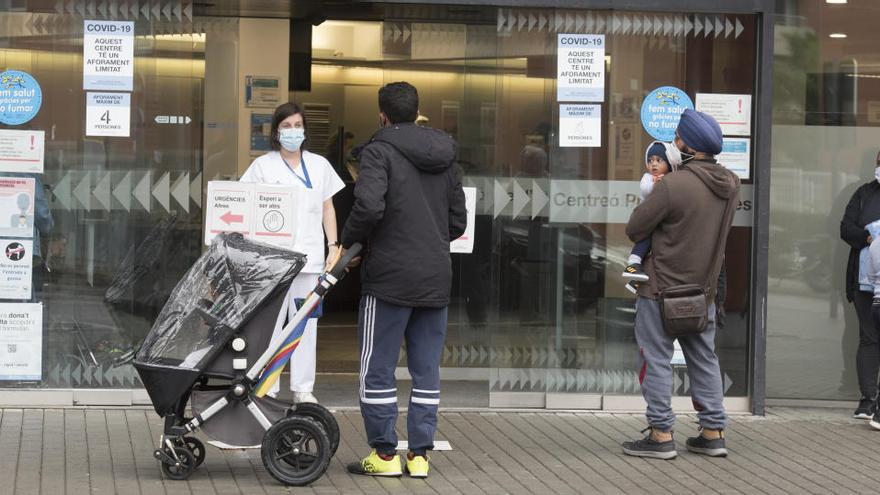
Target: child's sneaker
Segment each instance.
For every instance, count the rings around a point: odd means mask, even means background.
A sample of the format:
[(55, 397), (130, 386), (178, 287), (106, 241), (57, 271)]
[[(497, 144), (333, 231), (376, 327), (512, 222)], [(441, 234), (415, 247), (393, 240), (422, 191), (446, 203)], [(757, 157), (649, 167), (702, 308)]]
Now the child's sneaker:
[(625, 284), (625, 288), (630, 292), (637, 295), (638, 293), (637, 288), (638, 290), (639, 285), (638, 283), (633, 281), (630, 281)]
[(348, 472), (355, 474), (373, 476), (398, 477), (402, 475), (399, 455), (396, 454), (389, 459), (385, 459), (373, 449), (367, 457), (358, 462), (348, 463), (347, 468)]
[(415, 455), (413, 452), (408, 452), (405, 468), (410, 477), (417, 478), (426, 478), (428, 475), (429, 467), (428, 456)]
[(643, 270), (641, 263), (633, 263), (626, 266), (622, 274), (623, 278), (639, 281), (648, 281), (649, 277)]

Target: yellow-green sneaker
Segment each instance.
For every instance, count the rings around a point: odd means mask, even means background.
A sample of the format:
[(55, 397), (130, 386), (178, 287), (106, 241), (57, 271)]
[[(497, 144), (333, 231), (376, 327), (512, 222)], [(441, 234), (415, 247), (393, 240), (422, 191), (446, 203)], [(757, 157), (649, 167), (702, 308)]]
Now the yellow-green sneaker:
[(395, 455), (389, 460), (384, 459), (373, 449), (368, 456), (358, 462), (348, 463), (347, 468), (348, 472), (355, 474), (373, 476), (398, 477), (402, 475), (401, 466), (399, 455)]
[(407, 456), (406, 465), (406, 470), (410, 477), (417, 478), (425, 478), (428, 476), (429, 466), (429, 460), (427, 456), (416, 456), (413, 452), (409, 452)]

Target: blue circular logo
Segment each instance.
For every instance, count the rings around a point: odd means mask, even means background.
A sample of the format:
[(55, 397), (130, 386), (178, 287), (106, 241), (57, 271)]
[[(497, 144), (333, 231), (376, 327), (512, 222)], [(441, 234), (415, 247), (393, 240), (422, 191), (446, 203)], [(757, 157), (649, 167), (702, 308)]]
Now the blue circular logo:
[(669, 142), (673, 140), (681, 115), (687, 108), (694, 109), (694, 104), (688, 95), (680, 89), (672, 86), (663, 86), (654, 90), (645, 97), (641, 109), (641, 119), (644, 130), (655, 139), (660, 141)]
[(33, 119), (39, 111), (42, 103), (42, 91), (38, 82), (28, 73), (12, 70), (0, 73), (0, 123), (8, 125), (21, 125)]

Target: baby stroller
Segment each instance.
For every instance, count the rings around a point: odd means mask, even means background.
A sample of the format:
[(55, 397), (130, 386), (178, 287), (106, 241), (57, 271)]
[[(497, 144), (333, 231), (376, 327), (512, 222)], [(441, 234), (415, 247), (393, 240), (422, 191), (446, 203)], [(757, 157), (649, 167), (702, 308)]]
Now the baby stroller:
[[(321, 275), (315, 289), (299, 304), (295, 316), (273, 340), (272, 333), (277, 319), (286, 317), (289, 301), (286, 295), (292, 281), (306, 263), (304, 255), (245, 239), (241, 234), (220, 234), (177, 285), (136, 355), (134, 364), (158, 414), (164, 418), (164, 431), (155, 454), (165, 477), (184, 480), (205, 460), (205, 445), (190, 434), (198, 428), (214, 439), (229, 445), (244, 446), (260, 445), (262, 461), (270, 474), (285, 485), (307, 485), (322, 476), (339, 444), (339, 428), (332, 414), (319, 404), (292, 404), (264, 395), (271, 387), (298, 344), (306, 321), (327, 293), (346, 273), (346, 265), (360, 252), (360, 245), (353, 245), (330, 271)], [(193, 417), (186, 417), (186, 404), (190, 402)]]

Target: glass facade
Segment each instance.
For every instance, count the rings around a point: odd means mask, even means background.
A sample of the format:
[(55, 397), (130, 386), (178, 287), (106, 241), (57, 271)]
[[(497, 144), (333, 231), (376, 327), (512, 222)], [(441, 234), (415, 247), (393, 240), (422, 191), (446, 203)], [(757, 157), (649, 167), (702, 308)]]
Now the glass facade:
[(844, 4), (809, 1), (786, 1), (776, 21), (774, 47), (774, 105), (773, 110), (767, 340), (767, 397), (771, 399), (857, 400), (859, 395), (856, 373), (856, 351), (859, 340), (858, 323), (853, 306), (845, 297), (845, 277), (849, 248), (840, 238), (840, 224), (845, 207), (859, 186), (875, 179), (873, 173), (880, 144), (877, 110), (880, 98), (880, 53), (876, 45), (875, 24), (880, 15), (880, 5), (870, 1), (852, 0)]
[[(444, 380), (473, 380), (476, 403), (497, 406), (613, 408), (633, 403), (617, 399), (638, 396), (638, 353), (632, 333), (633, 301), (619, 276), (632, 244), (623, 235), (627, 211), (618, 216), (597, 202), (638, 193), (645, 148), (653, 139), (644, 131), (640, 114), (645, 95), (662, 86), (677, 87), (695, 101), (698, 94), (750, 95), (752, 111), (750, 146), (764, 130), (757, 125), (762, 17), (757, 14), (687, 11), (642, 12), (541, 8), (407, 6), (376, 3), (352, 9), (328, 6), (317, 26), (290, 21), (304, 2), (270, 2), (246, 12), (185, 2), (156, 1), (148, 9), (63, 2), (21, 2), (0, 14), (0, 69), (30, 73), (42, 86), (43, 105), (36, 117), (22, 125), (0, 125), (0, 130), (45, 130), (45, 170), (39, 177), (54, 226), (40, 237), (41, 256), (33, 260), (34, 301), (43, 303), (41, 380), (0, 380), (0, 388), (135, 389), (142, 387), (128, 362), (178, 280), (202, 251), (203, 191), (208, 180), (236, 178), (257, 153), (263, 109), (245, 106), (246, 76), (278, 76), (282, 98), (304, 104), (309, 120), (309, 147), (329, 158), (348, 187), (334, 199), (341, 222), (350, 208), (357, 165), (350, 148), (366, 141), (377, 127), (376, 91), (385, 83), (407, 79), (419, 88), (424, 123), (456, 136), (465, 184), (478, 190), (474, 252), (453, 255), (454, 283), (448, 337), (442, 364)], [(847, 249), (837, 234), (843, 208), (857, 185), (870, 180), (878, 149), (877, 51), (871, 35), (880, 8), (867, 0), (834, 5), (816, 0), (778, 1), (773, 21), (773, 115), (771, 164), (756, 163), (754, 149), (747, 149), (742, 200), (727, 247), (725, 317), (717, 342), (728, 398), (749, 396), (754, 356), (750, 356), (753, 286), (753, 216), (770, 214), (769, 273), (766, 306), (766, 396), (772, 399), (855, 399), (855, 355), (859, 330), (843, 289)], [(134, 76), (128, 137), (88, 136), (86, 91), (83, 87), (83, 20), (134, 20)], [(560, 147), (562, 104), (556, 93), (559, 34), (604, 34), (604, 81), (600, 105), (601, 135), (598, 147)], [(329, 298), (319, 340), (319, 372), (357, 373), (356, 312), (358, 280), (356, 272)], [(757, 166), (771, 167), (771, 204), (756, 213), (752, 197)], [(253, 67), (262, 49), (278, 57), (279, 73)], [(688, 396), (684, 368), (676, 368), (675, 395)], [(309, 53), (305, 85), (299, 64), (290, 53)], [(585, 202), (585, 208), (569, 208), (568, 197)]]
[[(134, 26), (134, 74), (127, 137), (92, 137), (87, 130), (86, 92), (83, 88), (83, 17), (66, 12), (42, 11), (0, 11), (0, 70), (20, 70), (36, 78), (42, 89), (42, 108), (30, 122), (2, 129), (45, 131), (45, 170), (37, 183), (44, 191), (53, 226), (40, 237), (40, 256), (34, 257), (33, 300), (43, 304), (41, 381), (3, 381), (2, 386), (58, 388), (129, 388), (141, 386), (129, 362), (178, 279), (201, 252), (202, 111), (204, 104), (204, 34), (185, 29), (182, 22), (140, 16)], [(6, 357), (13, 361), (12, 347)]]
[[(477, 215), (474, 253), (454, 255), (454, 295), (443, 365), (446, 376), (489, 379), (489, 404), (539, 406), (577, 403), (600, 407), (601, 396), (638, 394), (638, 352), (632, 335), (633, 297), (625, 291), (620, 277), (630, 245), (623, 232), (625, 218), (567, 218), (561, 196), (566, 186), (576, 194), (598, 188), (610, 198), (612, 181), (638, 181), (642, 176), (645, 149), (653, 139), (642, 131), (638, 111), (645, 94), (660, 86), (677, 86), (694, 97), (697, 93), (752, 94), (755, 75), (755, 20), (749, 16), (728, 17), (721, 21), (741, 28), (716, 38), (683, 31), (686, 23), (710, 18), (701, 15), (634, 13), (616, 16), (596, 11), (534, 10), (536, 30), (508, 23), (522, 12), (502, 9), (470, 23), (390, 21), (382, 22), (328, 21), (313, 29), (313, 84), (308, 92), (292, 92), (292, 99), (308, 107), (325, 105), (332, 135), (327, 153), (340, 171), (356, 162), (338, 163), (346, 151), (338, 136), (347, 134), (352, 143), (362, 142), (376, 130), (376, 91), (385, 83), (405, 79), (420, 89), (420, 111), (429, 124), (456, 136), (465, 185), (477, 188)], [(605, 68), (601, 139), (596, 148), (561, 148), (556, 80), (557, 33), (569, 32), (546, 21), (574, 13), (576, 22), (628, 23), (650, 19), (648, 30), (606, 31)], [(747, 323), (751, 230), (748, 220), (735, 228), (729, 243), (727, 315), (718, 345), (730, 396), (748, 394)], [(687, 395), (688, 385), (683, 368), (678, 370), (677, 394)], [(666, 33), (654, 31), (654, 21), (674, 27)], [(343, 218), (347, 198), (336, 199)]]

